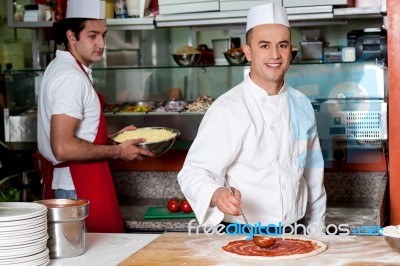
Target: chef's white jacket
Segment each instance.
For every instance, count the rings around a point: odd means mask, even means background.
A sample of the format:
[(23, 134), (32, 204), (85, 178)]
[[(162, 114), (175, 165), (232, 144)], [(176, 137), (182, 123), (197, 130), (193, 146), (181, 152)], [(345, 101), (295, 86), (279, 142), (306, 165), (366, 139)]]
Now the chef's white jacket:
[(304, 217), (306, 222), (324, 226), (326, 206), (326, 194), (323, 181), (324, 165), (317, 132), (314, 110), (308, 98), (300, 92), (285, 84), (277, 95), (269, 96), (265, 90), (258, 86), (247, 76), (243, 82), (222, 95), (210, 106), (201, 123), (196, 137), (189, 151), (183, 166), (178, 175), (178, 181), (182, 191), (192, 206), (199, 224), (216, 226), (220, 221), (245, 223), (243, 217), (226, 215), (214, 207), (210, 207), (211, 198), (216, 189), (224, 185), (223, 176), (227, 178), (229, 185), (241, 191), (242, 208), (250, 225), (259, 222), (263, 225), (276, 224), (290, 225)]

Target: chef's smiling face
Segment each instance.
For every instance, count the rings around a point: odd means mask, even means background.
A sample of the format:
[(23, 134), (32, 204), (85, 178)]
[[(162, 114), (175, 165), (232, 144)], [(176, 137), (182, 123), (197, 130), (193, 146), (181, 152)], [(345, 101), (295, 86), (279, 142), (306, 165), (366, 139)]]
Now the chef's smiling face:
[(77, 59), (84, 65), (89, 66), (90, 64), (100, 62), (105, 48), (105, 38), (107, 30), (105, 20), (86, 20), (84, 29), (79, 33), (79, 39), (77, 39), (73, 32), (69, 30), (67, 33), (69, 44), (69, 49)]
[(251, 62), (250, 71), (251, 79), (259, 86), (267, 90), (268, 93), (273, 95), (278, 93), (284, 82), (284, 76), (289, 67), (291, 60), (291, 40), (290, 29), (284, 25), (276, 24), (264, 24), (252, 28), (250, 34), (248, 34), (247, 44), (243, 47), (247, 60)]

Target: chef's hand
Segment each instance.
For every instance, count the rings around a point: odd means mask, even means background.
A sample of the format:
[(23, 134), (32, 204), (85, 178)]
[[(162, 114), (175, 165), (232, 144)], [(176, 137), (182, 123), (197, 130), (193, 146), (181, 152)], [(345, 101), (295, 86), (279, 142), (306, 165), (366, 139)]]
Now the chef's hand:
[(236, 216), (240, 215), (240, 212), (239, 207), (241, 203), (241, 196), (240, 191), (234, 188), (232, 188), (233, 194), (230, 192), (228, 188), (224, 187), (219, 187), (214, 193), (211, 200), (211, 204), (209, 204), (213, 207), (215, 206), (222, 212), (229, 215)]
[(142, 138), (139, 139), (137, 139), (127, 140), (119, 144), (118, 146), (120, 150), (118, 158), (121, 159), (128, 161), (131, 160), (143, 160), (142, 154), (143, 155), (153, 157), (155, 154), (151, 152), (135, 145), (146, 141)]

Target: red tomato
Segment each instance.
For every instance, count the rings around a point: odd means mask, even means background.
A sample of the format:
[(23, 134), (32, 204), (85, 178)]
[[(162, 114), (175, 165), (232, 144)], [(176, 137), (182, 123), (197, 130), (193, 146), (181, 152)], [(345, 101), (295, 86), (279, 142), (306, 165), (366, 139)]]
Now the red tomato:
[(170, 212), (174, 212), (174, 213), (179, 211), (180, 209), (180, 204), (178, 199), (174, 198), (173, 198), (169, 200), (167, 204), (167, 208)]
[(185, 198), (181, 203), (180, 206), (180, 210), (184, 212), (185, 213), (189, 213), (193, 211), (189, 203)]

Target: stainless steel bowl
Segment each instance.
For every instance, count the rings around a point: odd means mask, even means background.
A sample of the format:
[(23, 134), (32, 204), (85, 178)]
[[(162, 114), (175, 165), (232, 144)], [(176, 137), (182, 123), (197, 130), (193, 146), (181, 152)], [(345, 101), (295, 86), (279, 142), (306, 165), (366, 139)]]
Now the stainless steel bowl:
[(178, 65), (181, 66), (189, 66), (196, 65), (199, 61), (201, 57), (201, 53), (198, 53), (194, 54), (172, 54), (173, 58)]
[(142, 143), (138, 144), (138, 146), (150, 151), (154, 153), (156, 157), (160, 156), (169, 150), (173, 145), (175, 141), (180, 134), (180, 133), (181, 132), (176, 129), (165, 127), (151, 127), (149, 128), (160, 129), (165, 129), (175, 133), (175, 136), (165, 140), (158, 142), (150, 142)]
[(224, 52), (225, 59), (230, 63), (228, 64), (235, 65), (239, 65), (247, 63), (247, 58), (246, 60), (245, 54), (244, 52), (234, 51), (228, 51)]
[[(140, 147), (150, 151), (154, 153), (156, 157), (160, 156), (169, 150), (173, 145), (175, 141), (179, 136), (181, 134), (179, 130), (171, 128), (165, 127), (144, 127), (140, 129), (144, 129), (146, 128), (159, 129), (165, 129), (175, 133), (175, 136), (165, 140), (157, 142), (150, 142), (140, 143), (136, 145)], [(150, 157), (153, 158), (155, 157)]]

